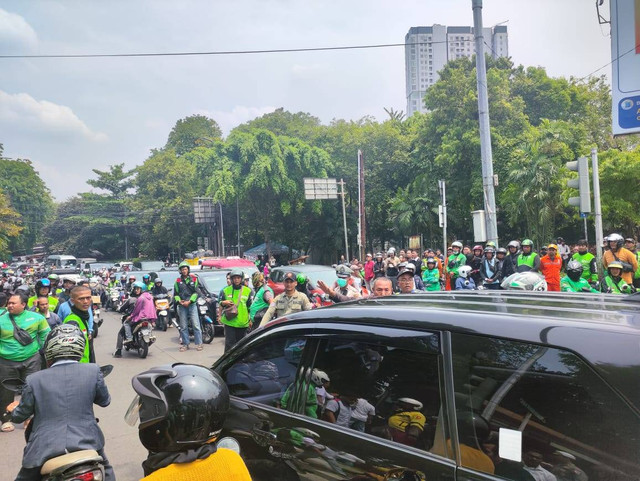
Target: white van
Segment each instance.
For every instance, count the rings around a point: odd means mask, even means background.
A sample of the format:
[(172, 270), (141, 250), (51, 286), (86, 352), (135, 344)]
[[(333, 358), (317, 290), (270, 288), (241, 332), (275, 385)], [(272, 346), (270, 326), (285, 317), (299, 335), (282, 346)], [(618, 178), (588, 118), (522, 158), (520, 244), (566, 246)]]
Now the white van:
[(76, 269), (77, 265), (77, 260), (74, 256), (68, 255), (51, 255), (47, 257), (45, 265), (52, 269)]

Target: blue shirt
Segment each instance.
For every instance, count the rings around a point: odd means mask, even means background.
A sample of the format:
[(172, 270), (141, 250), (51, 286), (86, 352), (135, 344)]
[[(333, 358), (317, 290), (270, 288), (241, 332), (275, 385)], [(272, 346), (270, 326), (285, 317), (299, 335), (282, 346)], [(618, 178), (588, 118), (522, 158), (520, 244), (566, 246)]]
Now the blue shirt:
[[(466, 279), (459, 277), (456, 279), (455, 286), (455, 290), (472, 290), (476, 289), (475, 281), (471, 278)], [(468, 283), (469, 284), (465, 285), (465, 281), (467, 281), (468, 279)]]
[[(58, 310), (57, 314), (64, 323), (64, 319), (72, 312), (71, 307), (72, 303), (70, 299), (69, 301), (65, 302), (58, 306)], [(92, 308), (89, 308), (88, 332), (92, 333), (93, 329), (93, 321), (94, 323), (93, 317)]]

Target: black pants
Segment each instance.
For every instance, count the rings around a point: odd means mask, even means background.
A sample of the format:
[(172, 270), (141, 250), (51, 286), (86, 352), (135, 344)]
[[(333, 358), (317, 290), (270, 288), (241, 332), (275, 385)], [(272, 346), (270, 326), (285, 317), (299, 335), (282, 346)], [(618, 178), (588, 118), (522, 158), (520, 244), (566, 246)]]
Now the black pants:
[[(39, 352), (35, 352), (37, 353), (23, 361), (13, 361), (0, 358), (0, 381), (7, 379), (20, 379), (25, 380), (28, 375), (38, 371), (41, 369), (41, 357)], [(4, 411), (7, 405), (13, 402), (15, 396), (14, 392), (4, 388), (0, 384), (0, 409)]]
[(224, 352), (227, 352), (229, 350), (247, 334), (247, 328), (237, 328), (226, 325), (224, 326), (225, 340), (225, 345)]
[[(22, 467), (14, 481), (40, 481), (41, 477), (40, 473), (41, 467), (32, 468), (28, 468)], [(97, 450), (98, 454), (103, 458), (103, 465), (105, 469), (105, 481), (116, 481), (115, 475), (113, 469), (108, 460), (105, 454), (104, 449), (99, 449), (101, 450)]]

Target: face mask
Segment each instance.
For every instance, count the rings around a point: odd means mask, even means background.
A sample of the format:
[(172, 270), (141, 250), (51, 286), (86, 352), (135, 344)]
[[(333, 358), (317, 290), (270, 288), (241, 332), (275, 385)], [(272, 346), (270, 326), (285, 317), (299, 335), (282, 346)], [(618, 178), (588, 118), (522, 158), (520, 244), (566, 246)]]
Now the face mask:
[(337, 283), (340, 288), (342, 288), (346, 287), (347, 283), (347, 280), (342, 278), (338, 278)]

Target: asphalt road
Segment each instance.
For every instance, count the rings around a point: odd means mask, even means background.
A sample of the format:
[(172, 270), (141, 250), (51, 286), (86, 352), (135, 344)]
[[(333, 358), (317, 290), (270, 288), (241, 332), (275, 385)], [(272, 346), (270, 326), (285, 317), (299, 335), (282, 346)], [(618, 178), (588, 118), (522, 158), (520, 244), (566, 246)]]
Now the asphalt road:
[[(135, 393), (131, 387), (132, 376), (151, 367), (168, 363), (181, 362), (194, 363), (209, 366), (223, 354), (224, 340), (222, 336), (216, 338), (200, 352), (195, 351), (193, 343), (187, 352), (179, 352), (178, 334), (176, 328), (169, 328), (167, 332), (155, 331), (157, 341), (151, 346), (146, 359), (140, 359), (137, 353), (123, 352), (123, 357), (119, 359), (112, 358), (117, 334), (120, 327), (120, 316), (110, 313), (102, 314), (105, 319), (94, 344), (98, 364), (113, 364), (114, 368), (106, 380), (112, 399), (111, 403), (107, 408), (93, 407), (106, 440), (105, 450), (119, 480), (137, 480), (143, 477), (141, 463), (146, 457), (147, 452), (139, 441), (136, 428), (128, 426), (124, 420), (124, 415)], [(17, 425), (13, 433), (0, 433), (0, 452), (0, 480), (13, 480), (21, 467), (22, 452), (25, 443), (23, 425)]]

